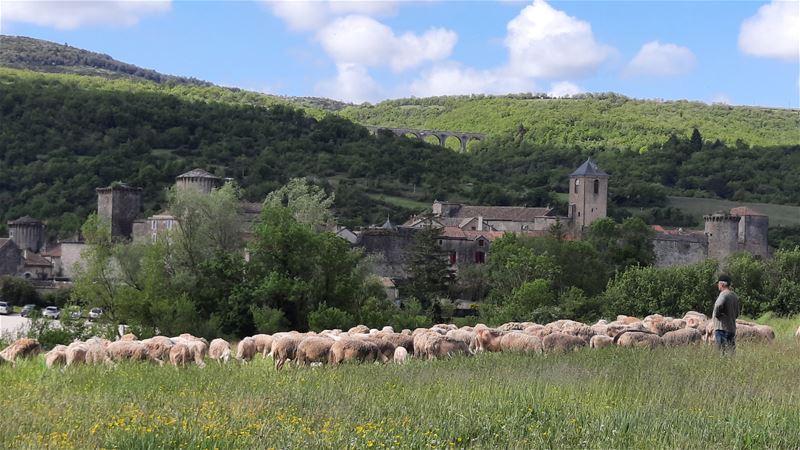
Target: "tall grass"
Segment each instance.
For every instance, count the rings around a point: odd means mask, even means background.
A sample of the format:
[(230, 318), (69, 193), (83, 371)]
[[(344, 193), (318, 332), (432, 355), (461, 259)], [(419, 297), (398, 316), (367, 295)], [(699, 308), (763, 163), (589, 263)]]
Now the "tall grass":
[(800, 346), (787, 336), (772, 345), (740, 344), (735, 358), (721, 358), (711, 347), (700, 347), (639, 351), (616, 348), (547, 355), (490, 354), (436, 361), (413, 361), (404, 366), (374, 365), (290, 369), (275, 373), (268, 359), (242, 366), (209, 364), (206, 369), (191, 368), (183, 370), (140, 363), (121, 364), (114, 368), (83, 366), (62, 371), (45, 369), (43, 359), (21, 362), (16, 368), (0, 367), (0, 442), (3, 448), (123, 448), (127, 449), (232, 448), (730, 448), (797, 448), (800, 444)]

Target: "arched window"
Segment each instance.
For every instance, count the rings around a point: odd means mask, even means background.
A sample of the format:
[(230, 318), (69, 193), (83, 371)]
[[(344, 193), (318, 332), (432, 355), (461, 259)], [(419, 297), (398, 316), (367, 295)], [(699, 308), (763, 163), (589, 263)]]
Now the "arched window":
[(576, 181), (575, 179), (574, 192), (577, 193), (578, 193), (578, 188), (580, 184), (580, 180), (578, 178)]
[(599, 180), (595, 179), (594, 182), (593, 190), (594, 194), (599, 194), (599, 184), (600, 186)]

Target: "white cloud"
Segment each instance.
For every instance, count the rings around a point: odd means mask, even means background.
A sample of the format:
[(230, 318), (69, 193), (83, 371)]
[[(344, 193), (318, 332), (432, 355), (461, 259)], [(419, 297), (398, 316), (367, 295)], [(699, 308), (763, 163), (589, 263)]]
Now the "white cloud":
[(797, 0), (783, 1), (774, 0), (769, 4), (760, 7), (756, 15), (748, 18), (742, 23), (738, 41), (739, 49), (746, 54), (760, 57), (793, 60), (800, 59), (800, 4)]
[(278, 1), (266, 0), (263, 2), (269, 6), (274, 14), (285, 21), (291, 30), (298, 31), (313, 31), (322, 27), (337, 17), (350, 14), (354, 14), (370, 16), (385, 16), (394, 15), (397, 11), (397, 1), (370, 1), (348, 0), (326, 1), (291, 0)]
[(375, 102), (382, 98), (382, 92), (380, 87), (376, 81), (370, 76), (365, 66), (354, 64), (337, 64), (337, 75), (335, 79), (321, 81), (316, 86), (316, 91), (322, 96), (342, 101), (355, 103), (370, 102)]
[(562, 82), (553, 83), (547, 96), (560, 98), (565, 97), (571, 97), (584, 91), (581, 88), (573, 83), (566, 81), (560, 81)]
[(415, 96), (422, 97), (445, 95), (460, 95), (481, 93), (490, 94), (501, 94), (521, 92), (530, 92), (534, 90), (534, 83), (530, 79), (516, 76), (504, 69), (492, 70), (477, 70), (462, 66), (456, 63), (451, 62), (439, 64), (423, 73), (421, 77), (413, 81), (409, 87), (410, 94)]
[(520, 75), (544, 79), (563, 78), (573, 78), (586, 75), (593, 71), (612, 54), (612, 49), (595, 41), (590, 24), (553, 8), (543, 0), (534, 0), (533, 4), (524, 8), (519, 15), (508, 23), (505, 43), (510, 53), (510, 67)]
[(669, 43), (663, 44), (657, 41), (653, 41), (644, 44), (638, 53), (630, 62), (625, 70), (625, 74), (631, 76), (649, 76), (666, 77), (682, 75), (691, 71), (695, 64), (696, 58), (692, 51), (688, 48)]
[(51, 26), (58, 29), (69, 30), (88, 25), (105, 25), (126, 27), (135, 25), (144, 17), (150, 15), (159, 15), (171, 11), (171, 0), (147, 1), (126, 1), (5, 1), (2, 5), (2, 18), (9, 21), (29, 23), (41, 26)]
[(395, 71), (400, 71), (418, 66), (426, 61), (435, 61), (448, 57), (457, 41), (457, 34), (451, 31), (439, 28), (433, 28), (420, 35), (407, 33), (397, 36), (391, 28), (367, 16), (351, 15), (334, 21), (318, 32), (317, 37), (323, 48), (334, 60), (337, 64), (353, 64), (371, 66), (389, 66)]

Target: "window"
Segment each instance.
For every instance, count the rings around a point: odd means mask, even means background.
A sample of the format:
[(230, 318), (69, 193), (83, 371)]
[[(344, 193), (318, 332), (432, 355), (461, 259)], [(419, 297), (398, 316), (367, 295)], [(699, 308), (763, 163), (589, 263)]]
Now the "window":
[(479, 251), (475, 253), (475, 262), (476, 264), (480, 264), (485, 263), (485, 253), (480, 251)]
[(151, 230), (156, 230), (157, 228), (156, 224), (157, 225), (155, 220), (151, 220), (150, 222), (151, 226)]
[(441, 239), (440, 240), (439, 238), (438, 243), (440, 246), (443, 244), (443, 240)]
[(452, 265), (456, 264), (457, 258), (457, 254), (455, 251), (451, 251), (449, 254), (449, 259), (450, 265)]
[(599, 194), (599, 180), (595, 179), (594, 182), (594, 186), (593, 190), (594, 194)]
[(575, 181), (574, 190), (575, 193), (578, 193), (578, 188), (580, 184), (580, 180), (579, 179)]
[(483, 239), (479, 239), (478, 241), (478, 245), (479, 247), (483, 247), (484, 246), (484, 242)]

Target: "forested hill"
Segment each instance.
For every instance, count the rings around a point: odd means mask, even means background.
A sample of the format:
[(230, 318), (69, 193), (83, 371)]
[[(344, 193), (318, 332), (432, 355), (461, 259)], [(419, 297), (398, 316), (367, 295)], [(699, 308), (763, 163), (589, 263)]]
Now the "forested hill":
[(70, 46), (66, 43), (62, 44), (27, 37), (0, 35), (0, 66), (53, 73), (70, 73), (80, 75), (100, 76), (107, 78), (121, 78), (151, 81), (158, 83), (187, 84), (202, 86), (211, 86), (211, 83), (192, 78), (167, 75), (154, 71), (116, 60), (109, 55), (93, 52)]
[(152, 82), (163, 85), (167, 88), (175, 86), (213, 88), (217, 90), (216, 97), (223, 97), (229, 102), (269, 104), (279, 103), (296, 105), (308, 110), (314, 115), (319, 116), (322, 110), (337, 111), (349, 105), (335, 100), (313, 97), (286, 97), (245, 91), (237, 88), (221, 87), (208, 82), (188, 77), (168, 75), (117, 60), (108, 55), (94, 52), (70, 46), (66, 43), (62, 44), (27, 37), (0, 35), (0, 67), (32, 70), (38, 72), (81, 75), (123, 80)]
[(699, 102), (635, 100), (616, 94), (584, 94), (568, 99), (554, 99), (541, 95), (520, 95), (503, 96), (459, 96), (388, 100), (375, 105), (350, 106), (339, 112), (342, 116), (365, 125), (371, 125), (466, 131), (519, 136), (532, 143), (587, 149), (626, 149), (639, 150), (665, 141), (671, 134), (688, 137), (694, 127), (702, 130), (705, 139), (734, 145), (738, 139), (752, 145), (800, 145), (800, 110), (704, 104)]

